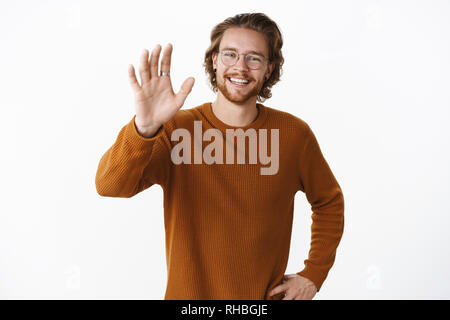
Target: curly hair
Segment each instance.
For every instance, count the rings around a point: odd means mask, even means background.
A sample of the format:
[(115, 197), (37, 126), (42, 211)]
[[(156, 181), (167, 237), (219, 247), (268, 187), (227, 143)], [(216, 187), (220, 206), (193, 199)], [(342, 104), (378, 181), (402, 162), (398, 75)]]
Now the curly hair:
[(269, 78), (266, 79), (257, 97), (258, 102), (263, 102), (267, 99), (272, 97), (271, 89), (280, 79), (282, 72), (282, 67), (284, 60), (281, 50), (283, 43), (282, 35), (277, 24), (266, 15), (262, 13), (246, 13), (233, 16), (226, 19), (222, 22), (216, 25), (213, 29), (210, 36), (211, 44), (205, 53), (204, 62), (205, 72), (209, 77), (210, 84), (213, 91), (217, 92), (217, 88), (216, 75), (213, 69), (213, 65), (212, 52), (219, 52), (219, 45), (226, 30), (232, 27), (238, 27), (247, 28), (262, 33), (266, 38), (268, 42), (269, 54), (269, 63), (274, 63), (274, 68)]

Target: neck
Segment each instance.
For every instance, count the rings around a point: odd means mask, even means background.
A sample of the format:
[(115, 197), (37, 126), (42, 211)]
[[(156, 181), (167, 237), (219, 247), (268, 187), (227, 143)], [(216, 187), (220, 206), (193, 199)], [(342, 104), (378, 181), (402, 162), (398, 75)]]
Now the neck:
[(248, 125), (252, 123), (257, 117), (259, 112), (256, 103), (256, 96), (252, 97), (244, 102), (233, 102), (225, 98), (219, 91), (216, 100), (212, 103), (211, 107), (214, 114), (217, 118), (226, 124), (232, 126), (239, 127), (243, 127)]

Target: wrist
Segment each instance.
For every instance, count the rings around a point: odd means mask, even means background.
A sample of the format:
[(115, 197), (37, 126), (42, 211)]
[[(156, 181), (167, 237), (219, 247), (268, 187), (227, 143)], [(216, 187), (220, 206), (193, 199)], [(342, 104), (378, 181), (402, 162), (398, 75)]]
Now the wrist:
[(136, 130), (138, 133), (140, 135), (145, 138), (152, 138), (161, 126), (161, 125), (156, 124), (152, 124), (144, 126), (141, 125), (139, 125), (135, 118), (135, 124)]

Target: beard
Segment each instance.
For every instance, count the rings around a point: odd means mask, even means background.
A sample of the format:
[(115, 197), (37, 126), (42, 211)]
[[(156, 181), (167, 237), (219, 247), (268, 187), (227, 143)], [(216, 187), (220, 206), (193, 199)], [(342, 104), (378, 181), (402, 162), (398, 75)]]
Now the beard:
[(232, 87), (233, 85), (226, 79), (230, 76), (226, 76), (220, 79), (220, 82), (218, 78), (217, 85), (218, 89), (223, 95), (226, 99), (232, 102), (240, 104), (244, 104), (250, 99), (257, 96), (261, 91), (265, 81), (259, 81), (250, 78), (251, 82), (249, 83), (247, 87), (242, 88)]

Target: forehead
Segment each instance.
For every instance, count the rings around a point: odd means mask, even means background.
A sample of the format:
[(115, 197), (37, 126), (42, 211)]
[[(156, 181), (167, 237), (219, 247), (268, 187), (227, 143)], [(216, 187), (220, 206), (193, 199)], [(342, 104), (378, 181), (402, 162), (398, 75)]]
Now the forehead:
[(268, 55), (268, 45), (265, 36), (261, 33), (250, 29), (237, 27), (233, 27), (226, 30), (223, 35), (220, 45), (220, 50), (227, 48), (235, 48), (238, 52), (245, 53), (253, 52), (261, 54), (267, 57)]

